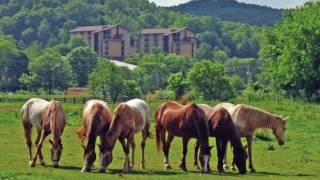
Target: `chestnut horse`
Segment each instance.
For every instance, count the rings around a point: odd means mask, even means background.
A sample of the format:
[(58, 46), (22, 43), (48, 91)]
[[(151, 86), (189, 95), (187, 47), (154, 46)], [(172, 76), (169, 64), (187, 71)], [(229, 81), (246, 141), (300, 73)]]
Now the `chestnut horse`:
[[(156, 129), (156, 140), (158, 152), (161, 144), (164, 154), (165, 158), (164, 162), (167, 169), (170, 169), (171, 167), (169, 163), (169, 153), (170, 145), (175, 136), (182, 137), (183, 143), (183, 155), (181, 160), (180, 167), (183, 171), (187, 171), (186, 164), (185, 160), (187, 152), (187, 146), (190, 139), (194, 138), (198, 139), (200, 146), (200, 159), (202, 170), (202, 172), (207, 172), (211, 169), (208, 169), (208, 163), (211, 155), (210, 151), (212, 147), (209, 146), (209, 138), (208, 125), (205, 114), (196, 104), (182, 105), (175, 102), (166, 102), (168, 103), (161, 104), (156, 111), (155, 115)], [(168, 132), (168, 136), (166, 141), (166, 132)]]
[[(110, 111), (106, 102), (99, 100), (90, 100), (85, 103), (83, 113), (83, 127), (77, 130), (78, 135), (82, 140), (82, 141), (86, 140), (87, 141), (85, 146), (83, 146), (84, 150), (83, 156), (84, 160), (84, 164), (81, 172), (89, 172), (93, 164), (96, 159), (95, 147), (97, 136), (101, 136), (100, 137), (101, 146), (104, 146), (105, 142), (104, 140), (104, 136), (108, 129), (111, 123), (112, 115)], [(101, 163), (100, 171), (102, 172), (106, 170)], [(102, 160), (101, 156), (99, 160)]]
[[(287, 118), (283, 118), (279, 116), (257, 108), (250, 106), (242, 104), (236, 105), (236, 106), (230, 103), (223, 103), (216, 105), (218, 106), (226, 108), (229, 112), (235, 124), (238, 133), (240, 137), (246, 137), (248, 145), (249, 159), (249, 167), (251, 172), (255, 172), (252, 159), (252, 146), (253, 136), (255, 129), (260, 128), (265, 128), (272, 129), (275, 136), (277, 140), (279, 145), (283, 145), (285, 142), (285, 138), (286, 122)], [(227, 165), (226, 156), (225, 159), (225, 167), (229, 167)]]
[[(125, 160), (123, 172), (127, 172), (133, 168), (135, 160), (134, 156), (135, 150), (135, 142), (134, 137), (135, 133), (142, 132), (142, 140), (141, 144), (142, 152), (142, 158), (140, 166), (141, 169), (145, 169), (145, 159), (144, 152), (146, 139), (152, 137), (149, 130), (150, 124), (150, 115), (151, 111), (147, 103), (140, 99), (134, 99), (124, 103), (120, 103), (115, 109), (114, 116), (109, 129), (104, 138), (105, 138), (106, 144), (101, 147), (102, 154), (103, 158), (103, 164), (107, 167), (111, 163), (113, 158), (112, 153), (114, 147), (117, 139), (119, 140), (122, 145), (125, 156)], [(132, 158), (130, 162), (129, 158), (129, 154), (130, 146), (132, 149)], [(128, 139), (126, 144), (125, 139)]]
[[(59, 161), (61, 157), (62, 149), (61, 137), (66, 123), (65, 113), (59, 101), (53, 100), (49, 102), (42, 99), (34, 98), (30, 99), (22, 106), (21, 110), (23, 127), (24, 127), (24, 137), (25, 141), (28, 146), (29, 150), (29, 156), (30, 160), (29, 162), (29, 166), (34, 167), (38, 155), (41, 165), (46, 165), (43, 159), (43, 155), (41, 150), (44, 141), (47, 136), (52, 132), (52, 139), (49, 140), (52, 146), (51, 151), (51, 158), (53, 165), (56, 169), (59, 165)], [(38, 134), (35, 143), (37, 147), (37, 151), (32, 159), (32, 142), (31, 138), (32, 126), (36, 129)]]
[[(226, 153), (226, 145), (229, 140), (233, 147), (234, 161), (238, 168), (240, 174), (246, 174), (246, 165), (247, 153), (243, 147), (241, 140), (239, 136), (236, 131), (236, 129), (230, 114), (225, 108), (221, 107), (212, 107), (205, 104), (201, 104), (197, 106), (199, 106), (206, 114), (209, 125), (209, 135), (216, 138), (217, 153), (218, 159), (218, 164), (217, 168), (220, 173), (224, 172), (223, 165), (223, 160)], [(198, 168), (198, 163), (197, 159), (199, 146), (199, 141), (197, 141), (195, 145), (194, 164)]]

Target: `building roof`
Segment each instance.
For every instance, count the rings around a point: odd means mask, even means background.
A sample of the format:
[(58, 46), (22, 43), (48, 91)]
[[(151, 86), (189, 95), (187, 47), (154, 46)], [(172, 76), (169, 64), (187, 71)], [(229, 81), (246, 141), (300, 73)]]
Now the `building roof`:
[(179, 32), (185, 29), (186, 28), (161, 28), (157, 29), (143, 29), (142, 34), (169, 34), (177, 32)]
[(115, 60), (109, 60), (117, 66), (120, 67), (126, 67), (131, 70), (135, 70), (133, 69), (137, 68), (137, 66), (132, 64), (130, 64), (123, 62)]
[(105, 28), (107, 28), (111, 26), (109, 25), (98, 25), (96, 26), (80, 26), (76, 28), (71, 30), (70, 32), (81, 32), (96, 31), (100, 31), (104, 29)]

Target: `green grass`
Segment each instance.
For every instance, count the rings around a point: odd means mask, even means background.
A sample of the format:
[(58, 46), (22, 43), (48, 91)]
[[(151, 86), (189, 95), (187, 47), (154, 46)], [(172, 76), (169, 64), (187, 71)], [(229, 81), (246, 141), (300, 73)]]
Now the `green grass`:
[[(192, 166), (193, 160), (193, 147), (194, 141), (189, 142), (189, 146), (187, 160), (187, 165), (189, 172), (181, 172), (178, 167), (182, 153), (182, 143), (180, 138), (175, 138), (172, 145), (170, 153), (170, 159), (174, 170), (166, 171), (163, 167), (163, 154), (156, 152), (155, 143), (155, 139), (148, 139), (146, 149), (146, 168), (148, 169), (143, 171), (139, 170), (139, 161), (141, 156), (140, 141), (141, 135), (137, 133), (136, 140), (136, 162), (134, 170), (128, 174), (124, 174), (120, 173), (124, 160), (124, 154), (118, 142), (114, 150), (114, 160), (105, 174), (101, 174), (97, 173), (98, 162), (95, 163), (95, 168), (92, 173), (80, 173), (80, 169), (83, 163), (81, 142), (75, 134), (75, 129), (81, 126), (81, 119), (82, 105), (65, 104), (64, 107), (67, 114), (68, 121), (63, 138), (63, 143), (64, 147), (62, 156), (60, 169), (54, 169), (51, 167), (50, 154), (50, 145), (46, 139), (43, 150), (47, 166), (43, 167), (37, 164), (35, 168), (28, 167), (28, 155), (27, 148), (23, 141), (23, 130), (18, 113), (20, 107), (23, 103), (0, 103), (0, 179), (108, 179), (114, 178), (125, 179), (214, 179), (313, 179), (319, 179), (320, 174), (319, 170), (320, 166), (320, 105), (294, 102), (284, 100), (280, 103), (269, 101), (246, 102), (245, 100), (238, 99), (234, 103), (244, 103), (253, 105), (284, 116), (290, 117), (286, 135), (286, 144), (283, 146), (278, 146), (274, 137), (270, 131), (262, 132), (273, 139), (266, 141), (260, 138), (255, 138), (253, 146), (253, 153), (254, 163), (257, 173), (253, 174), (249, 173), (243, 176), (231, 171), (224, 174), (218, 174), (216, 170), (216, 165), (217, 161), (215, 147), (212, 151), (211, 165), (214, 171), (210, 174), (202, 174)], [(161, 102), (150, 103), (153, 112)], [(209, 142), (215, 146), (213, 137)], [(154, 132), (154, 124), (152, 123), (151, 131)], [(230, 161), (232, 152), (228, 151)], [(112, 109), (116, 106), (110, 103)]]

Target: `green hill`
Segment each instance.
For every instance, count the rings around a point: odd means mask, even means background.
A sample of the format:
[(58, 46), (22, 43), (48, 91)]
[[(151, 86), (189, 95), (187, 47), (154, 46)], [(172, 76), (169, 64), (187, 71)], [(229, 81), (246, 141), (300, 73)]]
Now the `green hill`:
[(252, 25), (268, 25), (266, 26), (272, 25), (278, 21), (282, 18), (282, 11), (284, 10), (269, 8), (270, 7), (248, 4), (244, 3), (240, 3), (235, 0), (192, 0), (190, 2), (176, 6), (170, 8), (171, 10), (178, 11), (195, 15), (199, 15), (212, 16), (219, 17), (221, 20), (238, 22), (251, 24)]

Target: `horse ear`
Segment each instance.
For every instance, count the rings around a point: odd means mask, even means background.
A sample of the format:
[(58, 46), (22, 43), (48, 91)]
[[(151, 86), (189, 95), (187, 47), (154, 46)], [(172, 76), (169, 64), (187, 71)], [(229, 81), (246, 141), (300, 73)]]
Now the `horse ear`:
[(50, 139), (49, 138), (49, 142), (52, 146), (53, 145), (53, 141)]

